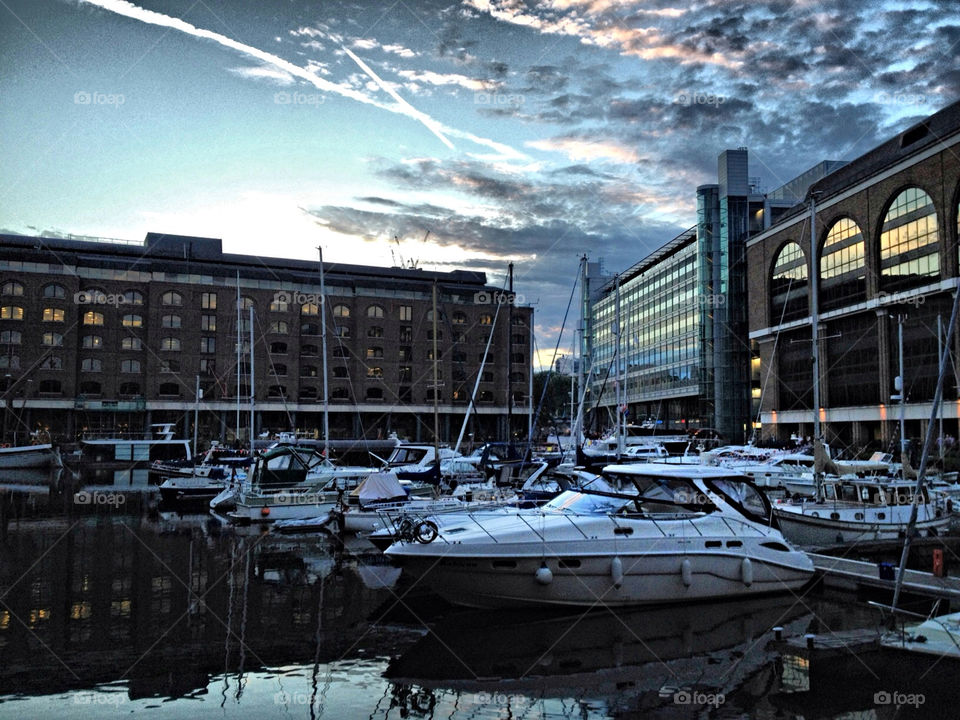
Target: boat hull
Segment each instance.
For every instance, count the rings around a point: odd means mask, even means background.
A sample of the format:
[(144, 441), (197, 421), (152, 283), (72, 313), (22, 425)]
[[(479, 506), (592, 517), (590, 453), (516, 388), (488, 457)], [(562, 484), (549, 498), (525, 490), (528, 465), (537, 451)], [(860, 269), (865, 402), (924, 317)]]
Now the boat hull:
[[(903, 538), (908, 522), (861, 522), (831, 519), (827, 517), (813, 517), (779, 509), (775, 510), (784, 537), (798, 545), (823, 547), (863, 541), (895, 540)], [(921, 537), (926, 537), (943, 534), (954, 520), (950, 515), (918, 520), (915, 527)]]
[(46, 445), (27, 446), (7, 448), (0, 448), (0, 469), (33, 468), (47, 467), (57, 463), (57, 454), (51, 445)]
[[(456, 552), (457, 545), (444, 545), (442, 554), (398, 556), (393, 547), (387, 552), (407, 571), (427, 582), (436, 593), (453, 603), (476, 608), (539, 606), (632, 606), (738, 597), (749, 597), (799, 589), (812, 578), (812, 563), (797, 562), (780, 564), (767, 561), (758, 555), (751, 558), (749, 584), (744, 581), (744, 554), (716, 552), (657, 552), (655, 544), (629, 549), (625, 546), (619, 555), (578, 555), (556, 543), (551, 543), (546, 556), (541, 552), (531, 555), (510, 554), (509, 548), (500, 548), (496, 554), (466, 555)], [(542, 570), (544, 564), (550, 571), (550, 581), (544, 584)], [(622, 576), (618, 587), (615, 560), (619, 560)]]

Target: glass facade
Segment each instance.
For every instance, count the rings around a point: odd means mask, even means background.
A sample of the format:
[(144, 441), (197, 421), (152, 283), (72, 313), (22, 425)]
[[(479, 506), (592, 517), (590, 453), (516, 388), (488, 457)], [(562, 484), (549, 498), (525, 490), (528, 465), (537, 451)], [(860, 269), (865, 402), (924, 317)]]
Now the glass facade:
[(777, 324), (806, 317), (809, 313), (808, 304), (808, 273), (806, 259), (802, 249), (796, 242), (788, 242), (780, 251), (775, 262), (770, 284), (771, 320)]
[(830, 227), (820, 257), (820, 285), (819, 302), (821, 310), (830, 310), (864, 301), (866, 297), (865, 245), (860, 228), (854, 221), (848, 218), (841, 218)]
[[(591, 394), (600, 407), (611, 407), (615, 404), (617, 383), (625, 377), (626, 403), (631, 406), (631, 422), (652, 416), (678, 423), (696, 420), (681, 410), (683, 417), (665, 418), (652, 407), (641, 407), (644, 402), (659, 403), (662, 399), (699, 393), (699, 316), (704, 299), (698, 288), (697, 253), (694, 231), (690, 230), (671, 242), (678, 247), (623, 278), (619, 286), (619, 319), (617, 315), (618, 293), (616, 282), (608, 283), (601, 297), (592, 305), (593, 341), (592, 355), (593, 371)], [(620, 362), (616, 365), (618, 339)]]

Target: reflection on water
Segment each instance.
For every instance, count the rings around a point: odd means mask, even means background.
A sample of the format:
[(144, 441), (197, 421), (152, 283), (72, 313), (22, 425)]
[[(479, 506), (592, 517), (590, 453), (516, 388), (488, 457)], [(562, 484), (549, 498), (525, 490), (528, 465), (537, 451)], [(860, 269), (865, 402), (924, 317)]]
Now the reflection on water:
[[(585, 613), (483, 612), (455, 610), (431, 597), (359, 541), (344, 548), (323, 537), (300, 540), (226, 528), (207, 516), (66, 513), (14, 523), (0, 549), (0, 717), (92, 718), (146, 709), (163, 717), (194, 718), (203, 710), (228, 717), (365, 718), (629, 718), (933, 717), (958, 699), (952, 681), (934, 689), (929, 679), (849, 653), (819, 662), (772, 644), (771, 626), (783, 625), (789, 634), (862, 626), (874, 620), (867, 610), (809, 595), (799, 599), (790, 595), (738, 602), (612, 612), (600, 609)], [(876, 705), (874, 693), (930, 686), (940, 696), (926, 704), (927, 715)], [(838, 676), (856, 681), (856, 692), (837, 680)]]

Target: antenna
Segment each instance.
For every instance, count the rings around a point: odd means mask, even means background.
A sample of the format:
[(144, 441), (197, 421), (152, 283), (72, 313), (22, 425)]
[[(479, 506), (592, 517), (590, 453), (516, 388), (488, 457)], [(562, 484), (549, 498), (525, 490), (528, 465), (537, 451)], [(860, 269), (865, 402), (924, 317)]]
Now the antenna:
[[(394, 255), (394, 251), (391, 247), (391, 256), (394, 262), (394, 267), (405, 267), (405, 262), (403, 257), (400, 251), (400, 242), (399, 237), (395, 235), (393, 239), (397, 246), (396, 255)], [(399, 265), (397, 265), (396, 259), (399, 258)]]

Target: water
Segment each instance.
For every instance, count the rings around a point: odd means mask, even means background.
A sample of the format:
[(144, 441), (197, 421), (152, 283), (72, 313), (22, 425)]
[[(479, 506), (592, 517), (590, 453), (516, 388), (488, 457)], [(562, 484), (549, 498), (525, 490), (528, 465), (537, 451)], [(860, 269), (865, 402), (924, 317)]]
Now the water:
[(68, 482), (38, 490), (9, 523), (0, 551), (0, 718), (101, 718), (139, 713), (158, 718), (195, 718), (204, 712), (227, 718), (698, 718), (867, 718), (952, 717), (960, 694), (953, 681), (956, 665), (927, 666), (912, 660), (842, 650), (832, 658), (808, 658), (775, 643), (770, 628), (781, 624), (788, 636), (876, 625), (877, 615), (860, 603), (808, 593), (744, 601), (611, 612), (603, 608), (573, 613), (467, 611), (447, 606), (392, 567), (363, 540), (343, 546), (326, 537), (291, 538), (228, 527), (207, 516), (145, 513), (148, 502), (79, 507), (70, 501), (77, 487)]

